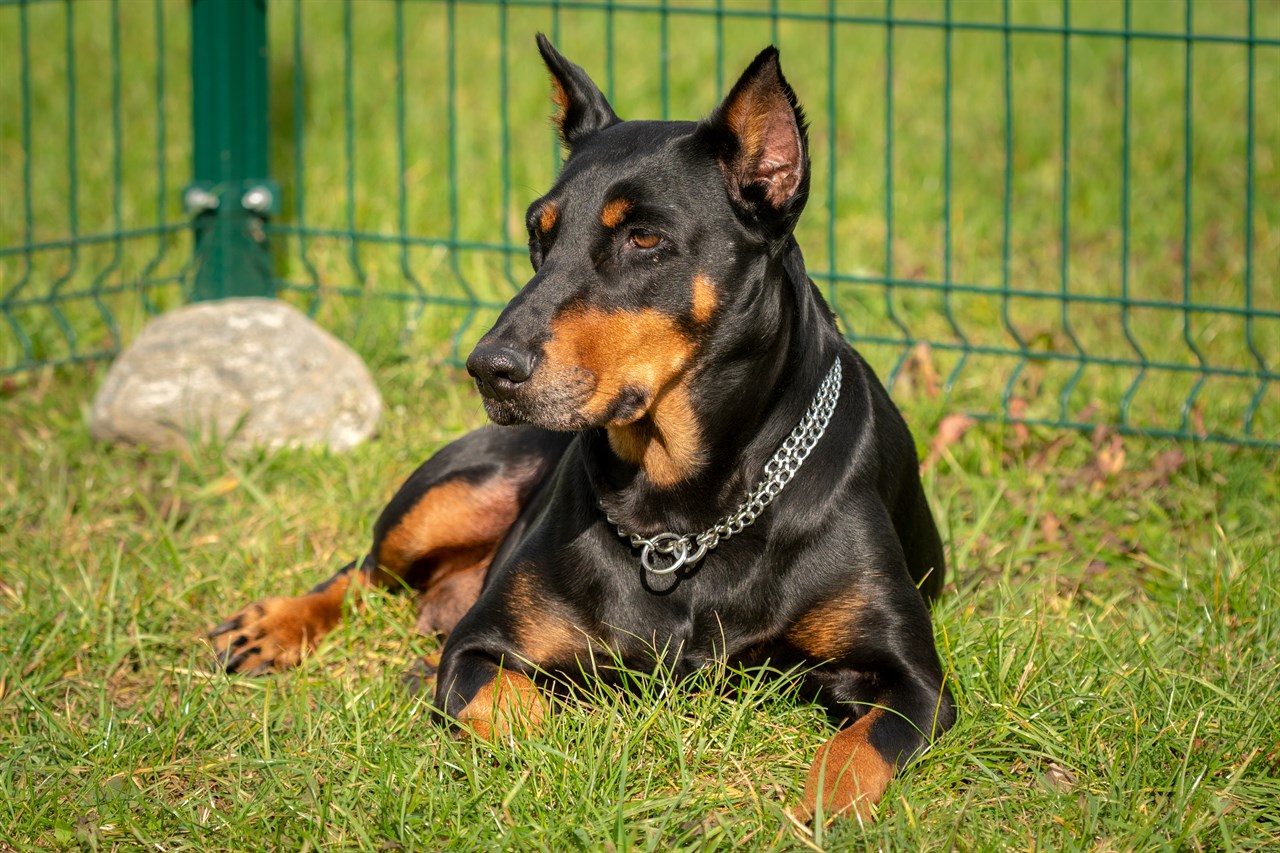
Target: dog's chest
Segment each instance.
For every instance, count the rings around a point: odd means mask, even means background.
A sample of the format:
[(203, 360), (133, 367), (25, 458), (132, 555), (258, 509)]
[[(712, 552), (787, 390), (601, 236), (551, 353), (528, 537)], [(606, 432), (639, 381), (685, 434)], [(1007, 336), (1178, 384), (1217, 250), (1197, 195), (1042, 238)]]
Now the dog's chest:
[(713, 660), (735, 660), (778, 634), (781, 629), (775, 610), (760, 591), (723, 577), (714, 564), (700, 566), (698, 571), (677, 577), (657, 575), (645, 571), (638, 560), (617, 564), (619, 582), (603, 592), (588, 618), (609, 646), (619, 652), (630, 665), (641, 666), (657, 658), (681, 671), (697, 669)]

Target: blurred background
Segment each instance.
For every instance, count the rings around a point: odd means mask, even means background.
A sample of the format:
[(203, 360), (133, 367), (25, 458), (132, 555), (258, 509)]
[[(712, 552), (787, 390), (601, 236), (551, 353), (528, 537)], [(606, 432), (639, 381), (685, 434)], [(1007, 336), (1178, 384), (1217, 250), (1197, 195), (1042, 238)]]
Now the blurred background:
[(522, 211), (551, 184), (562, 156), (551, 128), (547, 78), (532, 39), (541, 30), (596, 79), (621, 116), (696, 119), (708, 113), (759, 49), (773, 42), (811, 120), (812, 192), (799, 237), (811, 270), (849, 335), (901, 398), (917, 395), (982, 418), (1214, 438), (1247, 445), (1280, 443), (1280, 69), (1280, 4), (1272, 0), (798, 0), (630, 0), (623, 2), (340, 0), (5, 0), (0, 14), (0, 374), (18, 382), (36, 368), (110, 358), (152, 314), (191, 300), (269, 292), (298, 305), (357, 349), (375, 369), (407, 360), (456, 365), (528, 275)]

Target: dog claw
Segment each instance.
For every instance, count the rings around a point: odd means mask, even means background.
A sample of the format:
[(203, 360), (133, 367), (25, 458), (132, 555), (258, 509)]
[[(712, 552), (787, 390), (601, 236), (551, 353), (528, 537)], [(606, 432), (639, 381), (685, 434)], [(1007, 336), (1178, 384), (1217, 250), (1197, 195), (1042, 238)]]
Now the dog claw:
[[(258, 654), (262, 651), (260, 646), (254, 646), (241, 652), (233, 657), (225, 665), (226, 672), (233, 673), (238, 672), (240, 668), (250, 656)], [(261, 667), (254, 667), (256, 669)]]
[(228, 673), (259, 675), (287, 669), (298, 664), (306, 653), (314, 647), (316, 639), (325, 634), (340, 615), (340, 599), (335, 605), (316, 595), (309, 594), (300, 597), (267, 599), (251, 604), (209, 631), (217, 666)]
[(214, 638), (230, 632), (240, 627), (242, 619), (238, 616), (224, 622), (209, 630), (207, 636), (210, 638)]

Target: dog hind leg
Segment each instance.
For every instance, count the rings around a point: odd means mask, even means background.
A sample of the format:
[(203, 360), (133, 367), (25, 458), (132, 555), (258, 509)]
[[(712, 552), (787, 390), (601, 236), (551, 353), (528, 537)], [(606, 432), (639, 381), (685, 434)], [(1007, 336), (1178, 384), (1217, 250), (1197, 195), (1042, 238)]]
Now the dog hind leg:
[(341, 619), (345, 602), (353, 588), (369, 586), (415, 590), (419, 596), (418, 629), (446, 634), (477, 599), (492, 557), (559, 457), (569, 438), (537, 430), (482, 428), (445, 447), (410, 476), (386, 507), (375, 525), (373, 547), (363, 560), (346, 565), (331, 578), (302, 596), (265, 598), (248, 606), (209, 632), (220, 664), (229, 672), (260, 674), (294, 667)]

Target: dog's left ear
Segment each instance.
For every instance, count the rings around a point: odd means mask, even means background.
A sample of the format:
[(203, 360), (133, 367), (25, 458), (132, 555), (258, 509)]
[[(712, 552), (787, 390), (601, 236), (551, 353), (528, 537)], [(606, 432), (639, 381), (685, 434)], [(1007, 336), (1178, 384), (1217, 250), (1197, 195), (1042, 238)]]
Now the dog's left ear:
[(553, 100), (557, 107), (557, 114), (554, 118), (564, 144), (570, 149), (586, 137), (621, 121), (599, 88), (581, 67), (568, 60), (555, 49), (545, 35), (538, 33), (536, 38), (541, 55), (552, 76)]
[(724, 100), (702, 124), (699, 131), (711, 141), (724, 174), (730, 195), (734, 202), (751, 210), (763, 220), (775, 223), (786, 233), (793, 227), (807, 199), (809, 174), (806, 122), (795, 93), (782, 75), (777, 48), (770, 46), (757, 56)]

